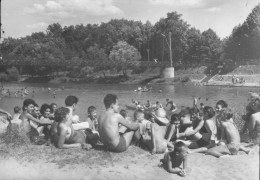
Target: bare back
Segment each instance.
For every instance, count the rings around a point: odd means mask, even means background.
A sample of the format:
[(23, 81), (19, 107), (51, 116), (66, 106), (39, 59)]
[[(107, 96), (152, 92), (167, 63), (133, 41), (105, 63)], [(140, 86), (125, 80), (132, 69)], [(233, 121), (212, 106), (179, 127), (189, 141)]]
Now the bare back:
[(101, 142), (102, 142), (106, 145), (112, 148), (115, 148), (118, 144), (120, 139), (119, 130), (119, 122), (118, 124), (119, 118), (124, 118), (119, 114), (110, 112), (106, 112), (100, 116), (98, 120), (98, 128)]
[(226, 139), (228, 144), (232, 143), (239, 144), (240, 142), (240, 137), (239, 133), (237, 129), (234, 125), (233, 123), (229, 122), (224, 122), (223, 125), (225, 136)]

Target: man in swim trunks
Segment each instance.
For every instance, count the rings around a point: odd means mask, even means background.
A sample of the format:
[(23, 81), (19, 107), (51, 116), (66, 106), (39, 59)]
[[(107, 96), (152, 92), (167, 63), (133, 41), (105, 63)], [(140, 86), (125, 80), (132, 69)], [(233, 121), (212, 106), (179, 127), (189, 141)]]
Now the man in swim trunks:
[(219, 117), (220, 122), (222, 130), (221, 131), (221, 140), (218, 146), (212, 148), (207, 151), (207, 154), (212, 155), (219, 158), (220, 157), (226, 154), (233, 155), (237, 155), (239, 150), (241, 150), (247, 153), (247, 154), (251, 151), (241, 146), (240, 145), (240, 136), (238, 131), (234, 124), (232, 123), (233, 119), (233, 113), (231, 109), (227, 109), (225, 110), (220, 112)]
[[(127, 121), (119, 114), (119, 110), (118, 99), (116, 95), (112, 94), (107, 94), (104, 99), (104, 103), (106, 110), (106, 112), (101, 115), (98, 120), (98, 129), (100, 137), (101, 142), (108, 147), (109, 150), (115, 152), (121, 152), (126, 151), (130, 144), (133, 136), (134, 132), (135, 131), (139, 129), (139, 124), (137, 123), (131, 123)], [(119, 132), (119, 126), (120, 124), (128, 128), (128, 129), (125, 133), (120, 135)]]

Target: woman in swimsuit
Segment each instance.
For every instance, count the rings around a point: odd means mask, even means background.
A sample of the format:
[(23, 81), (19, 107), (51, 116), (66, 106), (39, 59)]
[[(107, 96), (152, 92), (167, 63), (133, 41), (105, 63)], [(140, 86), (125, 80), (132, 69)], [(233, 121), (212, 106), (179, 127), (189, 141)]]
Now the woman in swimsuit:
[(69, 119), (69, 109), (64, 107), (59, 107), (55, 112), (55, 121), (52, 125), (51, 130), (51, 138), (53, 143), (59, 148), (76, 148), (81, 147), (88, 150), (92, 147), (90, 144), (86, 144), (86, 135), (84, 132), (80, 131), (75, 131), (72, 126), (72, 121), (70, 117)]

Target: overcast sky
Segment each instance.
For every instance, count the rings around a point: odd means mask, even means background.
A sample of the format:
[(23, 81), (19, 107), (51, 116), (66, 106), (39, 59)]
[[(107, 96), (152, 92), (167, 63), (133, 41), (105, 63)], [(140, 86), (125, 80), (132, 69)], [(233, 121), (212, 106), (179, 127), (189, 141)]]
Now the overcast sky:
[(1, 37), (14, 37), (16, 38), (29, 35), (33, 32), (45, 31), (48, 25), (54, 23), (58, 22), (63, 26), (68, 25), (85, 24), (92, 24), (96, 23), (107, 22), (111, 19), (117, 19), (140, 20), (144, 23), (148, 20), (153, 24), (163, 17), (165, 18), (168, 12), (176, 11), (184, 16), (181, 17), (189, 24), (194, 27), (203, 31), (211, 28), (222, 38), (229, 36), (235, 26), (243, 22), (252, 10), (260, 1), (258, 0), (2, 0), (2, 10), (1, 14), (2, 18), (2, 29), (6, 32)]

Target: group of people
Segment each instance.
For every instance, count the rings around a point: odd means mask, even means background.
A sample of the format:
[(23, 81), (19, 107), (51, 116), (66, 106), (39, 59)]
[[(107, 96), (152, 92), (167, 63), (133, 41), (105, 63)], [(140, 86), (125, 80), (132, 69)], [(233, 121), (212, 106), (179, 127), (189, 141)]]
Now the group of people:
[[(168, 172), (184, 176), (188, 173), (187, 162), (187, 156), (191, 153), (203, 153), (217, 157), (221, 157), (225, 155), (237, 155), (239, 150), (249, 154), (250, 150), (240, 145), (240, 134), (233, 121), (233, 113), (224, 100), (217, 101), (215, 108), (202, 104), (198, 105), (198, 100), (194, 98), (192, 107), (181, 107), (177, 113), (177, 106), (167, 98), (167, 105), (171, 105), (170, 111), (167, 112), (159, 102), (155, 109), (145, 109), (140, 106), (136, 106), (132, 119), (126, 109), (120, 110), (118, 97), (114, 94), (107, 94), (104, 98), (105, 111), (97, 118), (97, 109), (93, 106), (88, 107), (87, 112), (87, 116), (85, 120), (80, 121), (78, 116), (74, 114), (79, 100), (76, 96), (67, 96), (65, 100), (65, 106), (59, 107), (54, 103), (50, 105), (44, 103), (40, 109), (34, 100), (25, 98), (21, 113), (19, 107), (15, 107), (15, 115), (11, 121), (11, 114), (7, 114), (11, 129), (16, 124), (35, 144), (52, 143), (58, 148), (76, 148), (80, 147), (87, 150), (99, 145), (103, 146), (108, 150), (114, 152), (125, 152), (132, 143), (148, 150), (152, 153), (164, 153), (164, 157), (161, 161)], [(260, 98), (258, 94), (252, 92), (250, 102), (246, 108), (247, 114), (243, 116), (245, 122), (241, 133), (245, 133), (248, 129), (251, 140), (255, 144), (259, 144), (260, 134)], [(151, 105), (148, 101), (146, 105)]]

